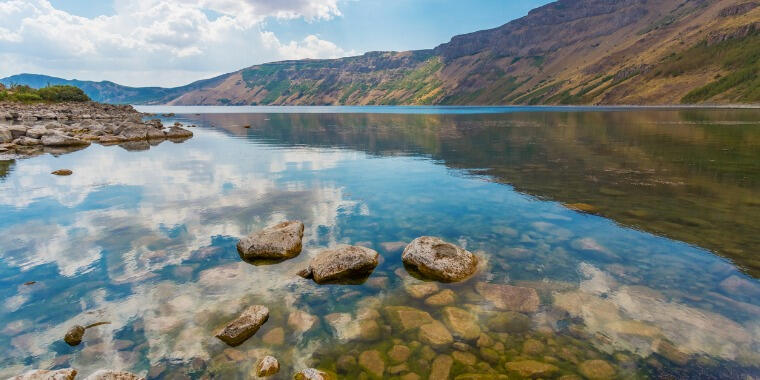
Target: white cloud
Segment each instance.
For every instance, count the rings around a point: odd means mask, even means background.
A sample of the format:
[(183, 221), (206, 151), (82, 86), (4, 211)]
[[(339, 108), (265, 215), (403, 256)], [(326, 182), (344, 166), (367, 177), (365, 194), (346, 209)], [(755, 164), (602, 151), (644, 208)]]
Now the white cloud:
[(335, 44), (311, 34), (301, 41), (282, 42), (270, 31), (264, 30), (267, 19), (304, 19), (308, 21), (325, 20), (342, 16), (336, 0), (115, 0), (113, 15), (90, 18), (80, 17), (57, 9), (47, 0), (0, 0), (0, 59), (5, 63), (0, 68), (0, 77), (23, 72), (38, 72), (82, 79), (108, 79), (132, 85), (174, 85), (242, 68), (253, 64), (284, 59), (315, 58), (331, 58), (349, 54)]

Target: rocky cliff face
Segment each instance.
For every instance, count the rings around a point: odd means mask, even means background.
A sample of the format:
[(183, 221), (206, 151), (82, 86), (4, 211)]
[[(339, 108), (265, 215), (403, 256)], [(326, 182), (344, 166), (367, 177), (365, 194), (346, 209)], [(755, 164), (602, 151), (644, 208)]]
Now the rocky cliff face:
[(760, 5), (758, 1), (736, 0), (560, 0), (531, 11), (528, 15), (497, 28), (454, 37), (451, 41), (430, 50), (402, 52), (372, 52), (361, 56), (329, 60), (287, 61), (254, 66), (209, 80), (174, 89), (155, 89), (122, 97), (112, 94), (111, 98), (146, 103), (166, 103), (178, 105), (278, 105), (463, 104), (628, 104), (727, 103), (760, 103)]

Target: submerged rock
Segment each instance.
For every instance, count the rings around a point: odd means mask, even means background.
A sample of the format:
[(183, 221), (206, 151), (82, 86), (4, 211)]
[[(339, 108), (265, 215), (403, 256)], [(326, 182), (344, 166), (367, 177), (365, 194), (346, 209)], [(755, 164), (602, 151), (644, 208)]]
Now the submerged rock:
[(86, 378), (85, 380), (145, 380), (145, 378), (128, 372), (123, 371), (111, 370), (99, 370)]
[(319, 284), (367, 277), (374, 269), (378, 264), (378, 253), (371, 249), (359, 246), (349, 246), (345, 245), (334, 248), (321, 251), (309, 264), (308, 273), (313, 280)]
[(404, 282), (404, 288), (407, 293), (412, 297), (417, 299), (424, 298), (438, 291), (440, 286), (435, 282), (431, 282), (415, 283), (411, 281)]
[(403, 331), (415, 329), (423, 325), (430, 323), (434, 321), (430, 314), (421, 310), (406, 306), (386, 306), (384, 310), (392, 326)]
[(508, 285), (494, 284), (481, 282), (475, 285), (477, 292), (496, 308), (502, 310), (523, 312), (530, 313), (537, 312), (540, 301), (536, 289)]
[(516, 372), (524, 377), (536, 378), (537, 377), (546, 377), (559, 371), (559, 368), (553, 365), (532, 360), (523, 360), (510, 362), (505, 365), (508, 370)]
[(295, 380), (331, 380), (335, 378), (332, 376), (328, 373), (314, 368), (307, 368), (296, 373), (294, 377)]
[(304, 227), (303, 223), (299, 221), (286, 221), (254, 233), (240, 240), (237, 244), (237, 249), (241, 257), (245, 260), (279, 260), (291, 258), (296, 256), (301, 252)]
[(230, 323), (217, 333), (216, 337), (231, 346), (236, 346), (241, 344), (256, 333), (259, 329), (268, 319), (269, 315), (269, 311), (267, 307), (259, 305), (254, 305), (245, 310), (239, 317)]
[(51, 370), (32, 370), (16, 376), (7, 380), (74, 380), (77, 373), (77, 371), (68, 367), (67, 369)]
[(319, 318), (313, 315), (303, 311), (297, 310), (289, 314), (287, 322), (289, 327), (298, 332), (305, 332), (309, 330), (318, 322)]
[(377, 377), (382, 377), (385, 371), (385, 363), (382, 358), (381, 354), (376, 350), (370, 350), (362, 352), (359, 356), (358, 363), (362, 368), (371, 374)]
[(420, 341), (424, 342), (436, 347), (439, 346), (444, 346), (453, 343), (453, 337), (446, 327), (440, 322), (435, 320), (431, 323), (419, 327), (419, 337)]
[(453, 291), (449, 289), (445, 289), (440, 292), (429, 297), (424, 301), (426, 305), (433, 306), (443, 306), (453, 304), (455, 301), (455, 295)]
[(494, 332), (511, 333), (521, 333), (529, 330), (532, 325), (532, 320), (526, 315), (517, 312), (506, 311), (497, 314), (487, 320), (486, 325), (489, 330)]
[(71, 346), (75, 346), (79, 345), (82, 341), (85, 331), (85, 327), (79, 325), (75, 325), (69, 329), (66, 333), (64, 337), (64, 341)]
[(278, 360), (272, 356), (265, 356), (257, 363), (256, 368), (256, 373), (258, 377), (266, 377), (271, 376), (279, 372), (280, 366)]
[(461, 281), (471, 276), (477, 271), (478, 258), (470, 252), (452, 244), (435, 237), (424, 236), (413, 240), (404, 250), (402, 254), (402, 261), (407, 265), (413, 268), (424, 276), (443, 282), (454, 282)]
[(602, 380), (613, 379), (615, 375), (615, 371), (614, 367), (604, 360), (596, 360), (588, 360), (581, 363), (578, 367), (581, 374), (588, 379), (593, 380)]
[(444, 322), (453, 335), (464, 340), (473, 340), (479, 337), (481, 330), (477, 323), (476, 317), (467, 311), (456, 307), (445, 307), (443, 310), (443, 318)]

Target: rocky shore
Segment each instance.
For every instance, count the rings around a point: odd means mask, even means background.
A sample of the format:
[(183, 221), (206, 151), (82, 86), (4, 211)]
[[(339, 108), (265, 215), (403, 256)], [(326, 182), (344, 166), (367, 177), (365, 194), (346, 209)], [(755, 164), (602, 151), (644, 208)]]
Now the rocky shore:
[(46, 153), (57, 154), (64, 154), (82, 149), (94, 142), (104, 145), (119, 145), (128, 150), (146, 150), (151, 146), (166, 140), (180, 142), (192, 137), (193, 133), (176, 124), (167, 128), (157, 119), (145, 121), (146, 115), (139, 112), (129, 105), (114, 105), (91, 102), (78, 103), (36, 103), (32, 104), (14, 103), (0, 103), (0, 159), (24, 158)]

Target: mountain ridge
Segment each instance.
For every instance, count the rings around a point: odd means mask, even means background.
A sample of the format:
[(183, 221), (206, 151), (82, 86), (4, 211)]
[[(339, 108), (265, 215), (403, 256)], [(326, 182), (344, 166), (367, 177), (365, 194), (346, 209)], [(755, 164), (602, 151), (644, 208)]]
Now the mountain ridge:
[[(353, 57), (281, 61), (252, 66), (213, 78), (170, 89), (118, 87), (100, 82), (87, 85), (105, 95), (101, 98), (119, 102), (179, 105), (399, 105), (446, 104), (469, 105), (534, 104), (616, 104), (647, 105), (687, 103), (696, 104), (760, 103), (760, 2), (744, 0), (561, 0), (533, 9), (525, 16), (498, 27), (457, 36), (433, 49), (398, 52), (371, 52)], [(100, 99), (83, 88), (93, 99)]]

